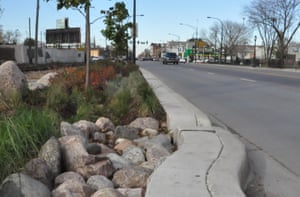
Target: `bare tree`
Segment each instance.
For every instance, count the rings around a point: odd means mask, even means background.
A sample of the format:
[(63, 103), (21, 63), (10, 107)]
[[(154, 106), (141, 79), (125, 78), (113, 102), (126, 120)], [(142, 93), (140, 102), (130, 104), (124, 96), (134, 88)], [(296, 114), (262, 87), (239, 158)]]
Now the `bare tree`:
[[(0, 5), (0, 17), (1, 17), (4, 11), (4, 10)], [(1, 1), (2, 0), (0, 0), (0, 1)]]
[(233, 62), (233, 57), (238, 55), (240, 51), (240, 45), (243, 45), (249, 41), (249, 36), (251, 32), (245, 25), (236, 22), (230, 21), (222, 21), (222, 23), (215, 23), (210, 29), (209, 39), (211, 43), (214, 43), (215, 48), (219, 48), (216, 46), (221, 44), (221, 40), (222, 24), (223, 26), (223, 46), (224, 54), (225, 58), (229, 55), (231, 59), (231, 62)]
[(19, 30), (11, 31), (12, 30), (7, 31), (4, 33), (3, 34), (2, 29), (0, 29), (0, 43), (5, 44), (17, 44), (18, 40), (20, 36), (20, 34)]
[(257, 28), (265, 46), (265, 52), (269, 65), (274, 48), (274, 44), (277, 44), (279, 62), (279, 66), (283, 66), (287, 53), (288, 46), (299, 27), (299, 10), (300, 0), (254, 0), (245, 8), (245, 12), (249, 20), (249, 22)]
[(224, 29), (224, 40), (225, 58), (228, 54), (230, 56), (231, 60), (232, 63), (233, 61), (233, 56), (238, 56), (239, 49), (239, 45), (243, 44), (249, 41), (250, 33), (249, 29), (244, 26), (243, 24), (235, 22), (229, 21), (225, 21), (224, 23), (223, 21)]

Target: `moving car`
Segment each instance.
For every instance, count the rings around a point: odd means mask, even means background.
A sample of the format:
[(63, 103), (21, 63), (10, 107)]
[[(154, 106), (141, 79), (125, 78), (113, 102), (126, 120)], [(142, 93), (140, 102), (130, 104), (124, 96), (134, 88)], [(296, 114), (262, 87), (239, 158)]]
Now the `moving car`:
[(179, 59), (176, 53), (171, 52), (167, 52), (163, 54), (162, 61), (163, 64), (173, 63), (174, 64), (178, 64), (179, 60)]

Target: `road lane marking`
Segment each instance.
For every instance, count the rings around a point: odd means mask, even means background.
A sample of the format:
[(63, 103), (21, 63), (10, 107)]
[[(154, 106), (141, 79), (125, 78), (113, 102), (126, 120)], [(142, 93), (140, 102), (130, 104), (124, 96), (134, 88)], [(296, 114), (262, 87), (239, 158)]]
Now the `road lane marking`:
[(215, 73), (211, 72), (206, 73), (210, 75), (215, 75)]
[(256, 82), (256, 80), (249, 79), (245, 78), (240, 78), (240, 80), (250, 82)]

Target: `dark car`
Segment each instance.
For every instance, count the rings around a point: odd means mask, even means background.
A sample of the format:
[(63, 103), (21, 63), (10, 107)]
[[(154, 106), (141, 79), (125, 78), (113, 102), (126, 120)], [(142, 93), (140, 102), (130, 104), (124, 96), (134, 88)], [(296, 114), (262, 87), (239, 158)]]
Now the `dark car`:
[(163, 54), (162, 61), (163, 64), (173, 63), (174, 64), (178, 64), (179, 60), (179, 59), (176, 53), (170, 52), (166, 52), (168, 53)]

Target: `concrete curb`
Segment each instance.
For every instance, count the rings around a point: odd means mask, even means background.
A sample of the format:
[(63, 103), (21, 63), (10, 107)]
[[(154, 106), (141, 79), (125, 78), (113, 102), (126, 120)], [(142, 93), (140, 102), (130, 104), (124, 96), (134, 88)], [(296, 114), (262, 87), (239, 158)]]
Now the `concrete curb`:
[(219, 197), (241, 197), (245, 196), (243, 191), (248, 177), (248, 165), (245, 145), (241, 143), (237, 137), (233, 136), (230, 132), (218, 127), (213, 127), (207, 115), (193, 105), (180, 95), (176, 93), (165, 85), (147, 70), (140, 68), (143, 75), (146, 80), (152, 88), (166, 112), (167, 116), (168, 127), (172, 132), (174, 140), (178, 146), (178, 150), (165, 160), (154, 172), (149, 179), (146, 192), (146, 197), (180, 197), (184, 196)]

